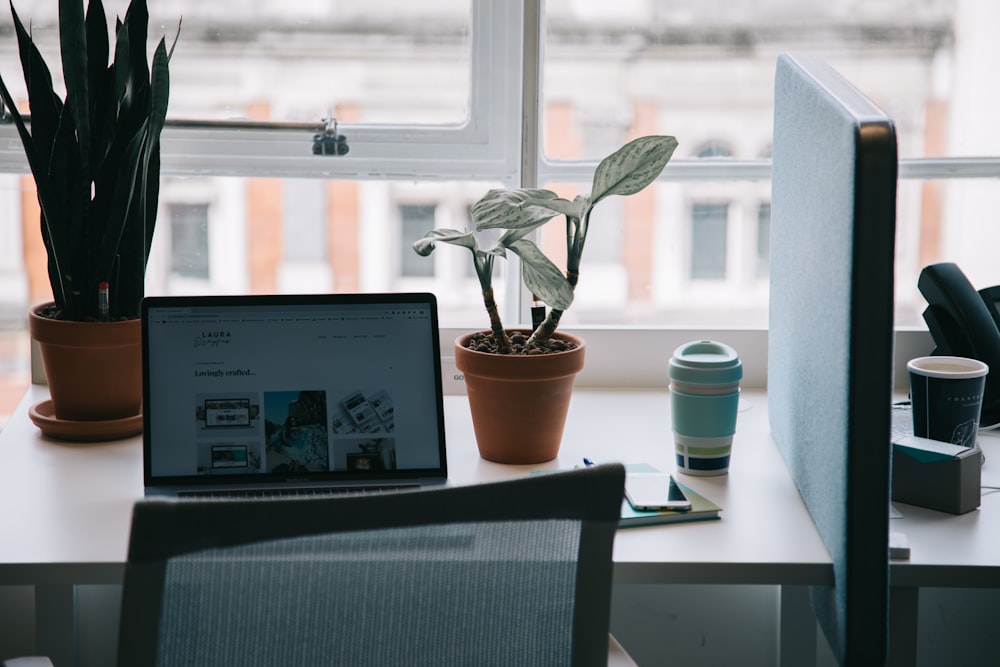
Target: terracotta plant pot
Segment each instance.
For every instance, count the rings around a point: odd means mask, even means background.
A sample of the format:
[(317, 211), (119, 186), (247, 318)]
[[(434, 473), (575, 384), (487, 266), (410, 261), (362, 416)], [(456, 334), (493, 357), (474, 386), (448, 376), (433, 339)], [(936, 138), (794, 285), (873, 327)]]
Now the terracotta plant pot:
[(76, 322), (50, 319), (37, 314), (49, 304), (43, 304), (29, 311), (30, 336), (38, 342), (56, 419), (68, 421), (104, 421), (130, 418), (140, 414), (142, 405), (141, 360), (141, 325), (139, 319), (113, 322)]
[(464, 376), (478, 446), (481, 457), (492, 461), (511, 464), (531, 464), (552, 460), (558, 455), (576, 374), (583, 368), (585, 348), (583, 339), (557, 331), (555, 338), (574, 342), (578, 346), (571, 351), (537, 355), (501, 355), (470, 350), (464, 345), (474, 334), (461, 335), (455, 342), (455, 364)]

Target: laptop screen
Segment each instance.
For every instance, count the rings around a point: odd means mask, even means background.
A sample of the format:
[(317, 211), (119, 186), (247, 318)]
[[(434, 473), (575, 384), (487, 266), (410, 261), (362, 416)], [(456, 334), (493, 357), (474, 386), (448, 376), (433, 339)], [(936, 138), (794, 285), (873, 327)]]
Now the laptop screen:
[(446, 477), (446, 469), (436, 301), (431, 294), (340, 294), (334, 295), (172, 297), (147, 297), (143, 303), (144, 464), (146, 485), (347, 480), (378, 478)]

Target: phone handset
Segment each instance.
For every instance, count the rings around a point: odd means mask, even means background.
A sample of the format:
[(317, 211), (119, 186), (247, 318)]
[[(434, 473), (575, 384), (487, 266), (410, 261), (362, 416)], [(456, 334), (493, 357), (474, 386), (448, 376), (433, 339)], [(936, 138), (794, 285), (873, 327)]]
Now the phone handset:
[(918, 278), (918, 288), (929, 304), (923, 315), (936, 345), (934, 354), (970, 357), (984, 362), (990, 367), (983, 401), (981, 425), (985, 426), (1000, 422), (1000, 312), (997, 308), (1000, 286), (985, 289), (978, 293), (955, 263), (940, 263), (925, 267)]

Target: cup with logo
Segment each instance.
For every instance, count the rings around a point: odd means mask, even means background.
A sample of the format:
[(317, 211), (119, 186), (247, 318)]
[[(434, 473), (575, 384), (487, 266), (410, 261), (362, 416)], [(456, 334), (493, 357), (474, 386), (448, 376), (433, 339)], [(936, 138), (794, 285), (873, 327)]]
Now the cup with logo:
[(968, 447), (977, 447), (977, 435), (988, 366), (980, 360), (954, 356), (929, 356), (912, 359), (907, 364), (910, 381), (910, 397), (913, 410), (913, 427), (915, 436)]

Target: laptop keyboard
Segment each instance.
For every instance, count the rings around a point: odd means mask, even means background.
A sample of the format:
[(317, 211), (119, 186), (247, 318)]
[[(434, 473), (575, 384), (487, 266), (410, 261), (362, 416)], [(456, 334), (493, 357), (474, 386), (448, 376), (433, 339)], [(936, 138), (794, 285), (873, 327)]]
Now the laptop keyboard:
[(261, 489), (223, 489), (201, 490), (186, 490), (178, 492), (178, 497), (197, 498), (260, 498), (283, 497), (314, 497), (356, 495), (371, 495), (418, 489), (420, 484), (399, 484), (395, 485), (385, 485), (338, 487), (312, 487)]

